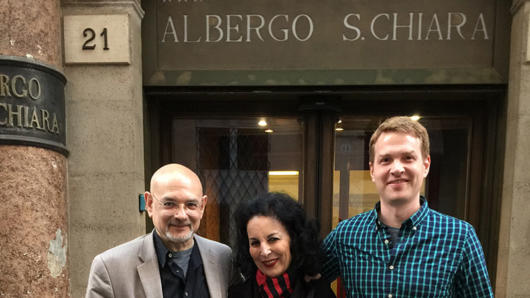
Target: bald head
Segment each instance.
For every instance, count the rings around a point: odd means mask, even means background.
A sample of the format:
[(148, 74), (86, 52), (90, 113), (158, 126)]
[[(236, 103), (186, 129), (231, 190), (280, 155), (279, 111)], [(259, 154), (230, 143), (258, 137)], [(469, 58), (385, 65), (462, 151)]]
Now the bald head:
[(178, 164), (168, 164), (157, 170), (153, 175), (151, 181), (150, 192), (145, 192), (146, 208), (150, 217), (151, 217), (157, 233), (166, 247), (173, 251), (180, 251), (188, 249), (192, 247), (194, 242), (193, 235), (198, 229), (204, 212), (207, 198), (203, 193), (202, 185), (197, 175), (192, 171), (186, 167)]
[(153, 175), (151, 179), (150, 185), (150, 189), (152, 193), (156, 193), (161, 187), (166, 187), (169, 185), (182, 186), (184, 185), (194, 190), (195, 193), (202, 195), (203, 193), (202, 185), (199, 178), (193, 171), (186, 167), (182, 165), (173, 163), (174, 164), (168, 164), (158, 169)]

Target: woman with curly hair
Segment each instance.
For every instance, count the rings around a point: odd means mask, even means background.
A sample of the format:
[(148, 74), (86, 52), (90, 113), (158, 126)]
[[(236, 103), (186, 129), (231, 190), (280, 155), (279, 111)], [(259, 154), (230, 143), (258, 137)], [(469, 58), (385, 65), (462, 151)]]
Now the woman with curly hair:
[(274, 297), (311, 298), (326, 298), (335, 296), (328, 283), (321, 279), (305, 282), (304, 276), (316, 276), (320, 270), (320, 241), (317, 221), (310, 221), (306, 218), (303, 208), (287, 194), (277, 193), (265, 193), (251, 200), (241, 202), (238, 206), (234, 215), (237, 232), (237, 242), (235, 262), (241, 273), (242, 281), (230, 287), (228, 298), (270, 298)]

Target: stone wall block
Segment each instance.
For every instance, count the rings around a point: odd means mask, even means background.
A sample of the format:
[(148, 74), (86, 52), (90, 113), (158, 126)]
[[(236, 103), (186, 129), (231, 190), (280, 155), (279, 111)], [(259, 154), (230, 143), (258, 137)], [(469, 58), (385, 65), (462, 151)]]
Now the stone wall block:
[(0, 55), (30, 57), (54, 66), (59, 69), (62, 69), (62, 47), (61, 18), (60, 1), (56, 0), (30, 1), (26, 0), (2, 0), (0, 8), (0, 31), (3, 35), (0, 39)]
[(53, 151), (33, 147), (15, 146), (0, 146), (0, 188), (2, 192), (3, 207), (0, 212), (0, 241), (2, 245), (0, 252), (0, 257), (3, 261), (0, 267), (0, 297), (69, 297), (67, 250), (68, 244), (66, 239), (68, 234), (66, 206), (66, 158), (62, 155)]

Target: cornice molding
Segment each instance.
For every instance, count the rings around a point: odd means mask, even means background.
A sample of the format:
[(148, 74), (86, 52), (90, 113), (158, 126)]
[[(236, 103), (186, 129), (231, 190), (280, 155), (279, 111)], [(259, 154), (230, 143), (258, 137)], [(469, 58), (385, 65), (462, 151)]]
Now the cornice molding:
[(74, 7), (78, 8), (87, 7), (123, 7), (132, 6), (141, 20), (145, 16), (145, 12), (140, 4), (140, 0), (131, 0), (97, 1), (80, 1), (62, 0), (62, 7)]

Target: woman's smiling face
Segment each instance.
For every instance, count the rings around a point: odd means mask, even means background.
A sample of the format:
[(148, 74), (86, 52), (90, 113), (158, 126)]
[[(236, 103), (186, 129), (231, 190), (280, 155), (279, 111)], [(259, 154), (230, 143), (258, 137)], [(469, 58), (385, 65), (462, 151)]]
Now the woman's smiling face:
[(275, 218), (267, 216), (258, 215), (251, 218), (247, 224), (247, 232), (249, 244), (249, 252), (259, 270), (269, 277), (275, 277), (284, 273), (288, 268), (291, 262), (290, 244), (291, 240), (289, 235), (282, 223)]

